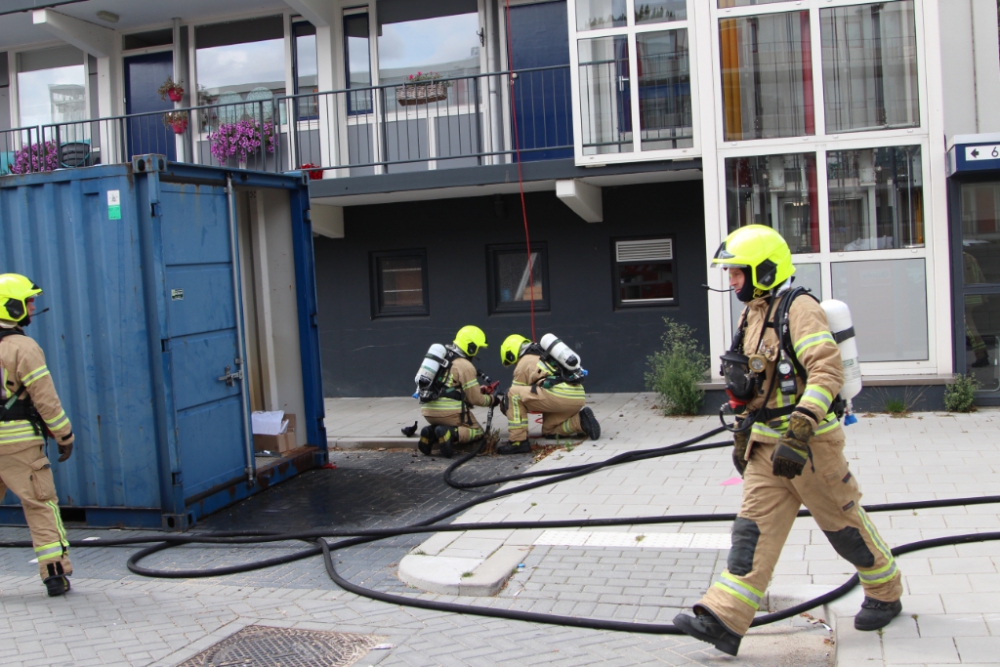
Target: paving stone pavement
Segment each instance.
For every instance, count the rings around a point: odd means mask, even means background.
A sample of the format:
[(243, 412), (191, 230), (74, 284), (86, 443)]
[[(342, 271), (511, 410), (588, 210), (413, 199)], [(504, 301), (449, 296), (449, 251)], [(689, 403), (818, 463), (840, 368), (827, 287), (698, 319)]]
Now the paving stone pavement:
[[(367, 600), (337, 589), (327, 578), (317, 557), (263, 571), (206, 579), (146, 579), (128, 573), (123, 563), (134, 548), (75, 549), (73, 591), (63, 599), (46, 598), (28, 549), (0, 549), (0, 641), (4, 665), (175, 665), (249, 624), (387, 635), (394, 648), (369, 653), (357, 665), (832, 665), (1000, 665), (1000, 545), (984, 543), (919, 552), (899, 559), (905, 578), (904, 614), (881, 634), (854, 632), (849, 622), (858, 600), (813, 613), (838, 624), (835, 647), (826, 628), (803, 618), (750, 632), (737, 659), (727, 658), (705, 644), (684, 637), (613, 633), (418, 610)], [(394, 576), (396, 562), (425, 539), (418, 535), (355, 547), (336, 555), (342, 572), (355, 582), (397, 593), (468, 604), (627, 620), (669, 622), (678, 607), (689, 605), (725, 561), (725, 549), (533, 546), (521, 570), (496, 598), (472, 598), (427, 594), (404, 586)], [(265, 529), (325, 526), (393, 525), (420, 520), (471, 495), (442, 486), (439, 476), (446, 464), (398, 451), (334, 454), (338, 470), (307, 473), (207, 519), (198, 530)], [(992, 493), (1000, 487), (999, 412), (985, 411), (972, 415), (918, 414), (902, 419), (866, 415), (849, 430), (848, 456), (870, 503)], [(740, 496), (725, 449), (626, 465), (486, 504), (466, 512), (461, 521), (735, 512)], [(712, 418), (665, 419), (652, 409), (652, 398), (642, 393), (588, 396), (604, 428), (603, 440), (553, 454), (536, 466), (548, 468), (604, 459), (620, 451), (666, 445), (715, 426)], [(800, 594), (837, 586), (851, 572), (808, 518), (796, 521), (770, 590)], [(955, 533), (1000, 530), (998, 507), (987, 505), (875, 515), (875, 521), (890, 544)], [(158, 554), (146, 563), (178, 568), (213, 566), (292, 551), (301, 545), (282, 544), (242, 550), (186, 547)], [(608, 529), (636, 533), (728, 533), (726, 522)], [(478, 458), (460, 476), (486, 478), (513, 471), (516, 457)], [(459, 538), (533, 544), (542, 531), (500, 531), (487, 537), (470, 533)], [(374, 429), (396, 429), (417, 412), (411, 402), (408, 414), (402, 405)], [(379, 414), (379, 399), (356, 399), (348, 414)], [(3, 528), (0, 539), (25, 538), (24, 529)], [(75, 541), (98, 532), (71, 528)]]

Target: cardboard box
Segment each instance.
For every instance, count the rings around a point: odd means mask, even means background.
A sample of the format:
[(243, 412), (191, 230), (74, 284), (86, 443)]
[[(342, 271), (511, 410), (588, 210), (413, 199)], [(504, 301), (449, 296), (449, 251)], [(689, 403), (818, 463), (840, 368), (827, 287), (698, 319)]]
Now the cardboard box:
[(284, 453), (292, 449), (296, 448), (295, 423), (295, 415), (287, 413), (283, 417), (288, 420), (288, 427), (284, 434), (275, 436), (271, 435), (253, 435), (254, 450), (258, 452), (266, 450), (272, 453)]

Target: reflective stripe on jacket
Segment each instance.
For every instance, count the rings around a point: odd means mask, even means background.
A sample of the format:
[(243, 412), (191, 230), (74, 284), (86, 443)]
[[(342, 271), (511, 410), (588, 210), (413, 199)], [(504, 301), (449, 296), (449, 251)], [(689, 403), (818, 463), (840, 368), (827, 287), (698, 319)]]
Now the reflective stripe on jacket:
[[(5, 402), (24, 387), (25, 391), (22, 397), (28, 396), (59, 444), (73, 443), (74, 438), (70, 421), (62, 407), (41, 347), (32, 339), (23, 335), (9, 335), (0, 340), (0, 401)], [(10, 453), (43, 443), (42, 437), (35, 431), (35, 427), (27, 420), (0, 422), (0, 449)]]
[[(482, 393), (478, 380), (478, 375), (474, 365), (467, 359), (456, 356), (443, 383), (446, 389), (461, 388), (465, 403), (472, 406), (487, 407), (493, 402), (490, 396)], [(423, 410), (446, 410), (461, 411), (463, 400), (443, 396), (439, 398), (421, 405)]]

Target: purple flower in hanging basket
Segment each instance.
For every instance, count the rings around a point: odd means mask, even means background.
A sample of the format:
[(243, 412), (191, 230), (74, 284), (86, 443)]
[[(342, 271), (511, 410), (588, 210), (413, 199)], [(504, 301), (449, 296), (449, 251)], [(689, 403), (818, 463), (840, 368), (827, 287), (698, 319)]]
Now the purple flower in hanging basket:
[(13, 164), (10, 168), (12, 174), (21, 174), (55, 170), (59, 166), (56, 142), (50, 141), (28, 145), (17, 151)]
[(263, 145), (269, 153), (273, 153), (275, 140), (273, 123), (269, 121), (262, 124), (255, 120), (242, 120), (235, 123), (221, 124), (216, 131), (209, 134), (210, 152), (220, 163), (224, 163), (230, 158), (235, 157), (242, 162), (246, 162), (249, 156), (257, 154)]

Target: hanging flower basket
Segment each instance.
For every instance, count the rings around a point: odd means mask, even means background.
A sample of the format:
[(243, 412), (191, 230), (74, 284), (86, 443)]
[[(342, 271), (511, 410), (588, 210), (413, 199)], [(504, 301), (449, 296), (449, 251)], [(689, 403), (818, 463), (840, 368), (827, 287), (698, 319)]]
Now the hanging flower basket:
[(171, 76), (168, 76), (164, 83), (160, 87), (157, 91), (161, 98), (164, 102), (168, 97), (172, 102), (178, 102), (182, 100), (184, 92), (184, 88), (180, 84), (180, 82), (174, 82)]
[(234, 123), (221, 124), (216, 131), (211, 133), (207, 136), (210, 146), (210, 152), (219, 162), (224, 164), (229, 158), (235, 157), (239, 162), (243, 163), (247, 161), (248, 157), (256, 155), (260, 152), (262, 147), (269, 153), (273, 153), (275, 149), (275, 143), (274, 124), (269, 121), (262, 124), (255, 120), (244, 120)]
[(163, 116), (163, 122), (172, 129), (175, 134), (183, 134), (188, 127), (189, 117), (186, 111), (167, 112)]
[(396, 99), (398, 103), (405, 106), (423, 104), (440, 101), (447, 99), (447, 88), (444, 83), (438, 82), (435, 83), (407, 84), (396, 88)]
[(59, 167), (57, 145), (52, 141), (47, 141), (43, 143), (37, 143), (26, 146), (16, 152), (14, 162), (10, 168), (11, 174), (21, 174), (52, 171)]

